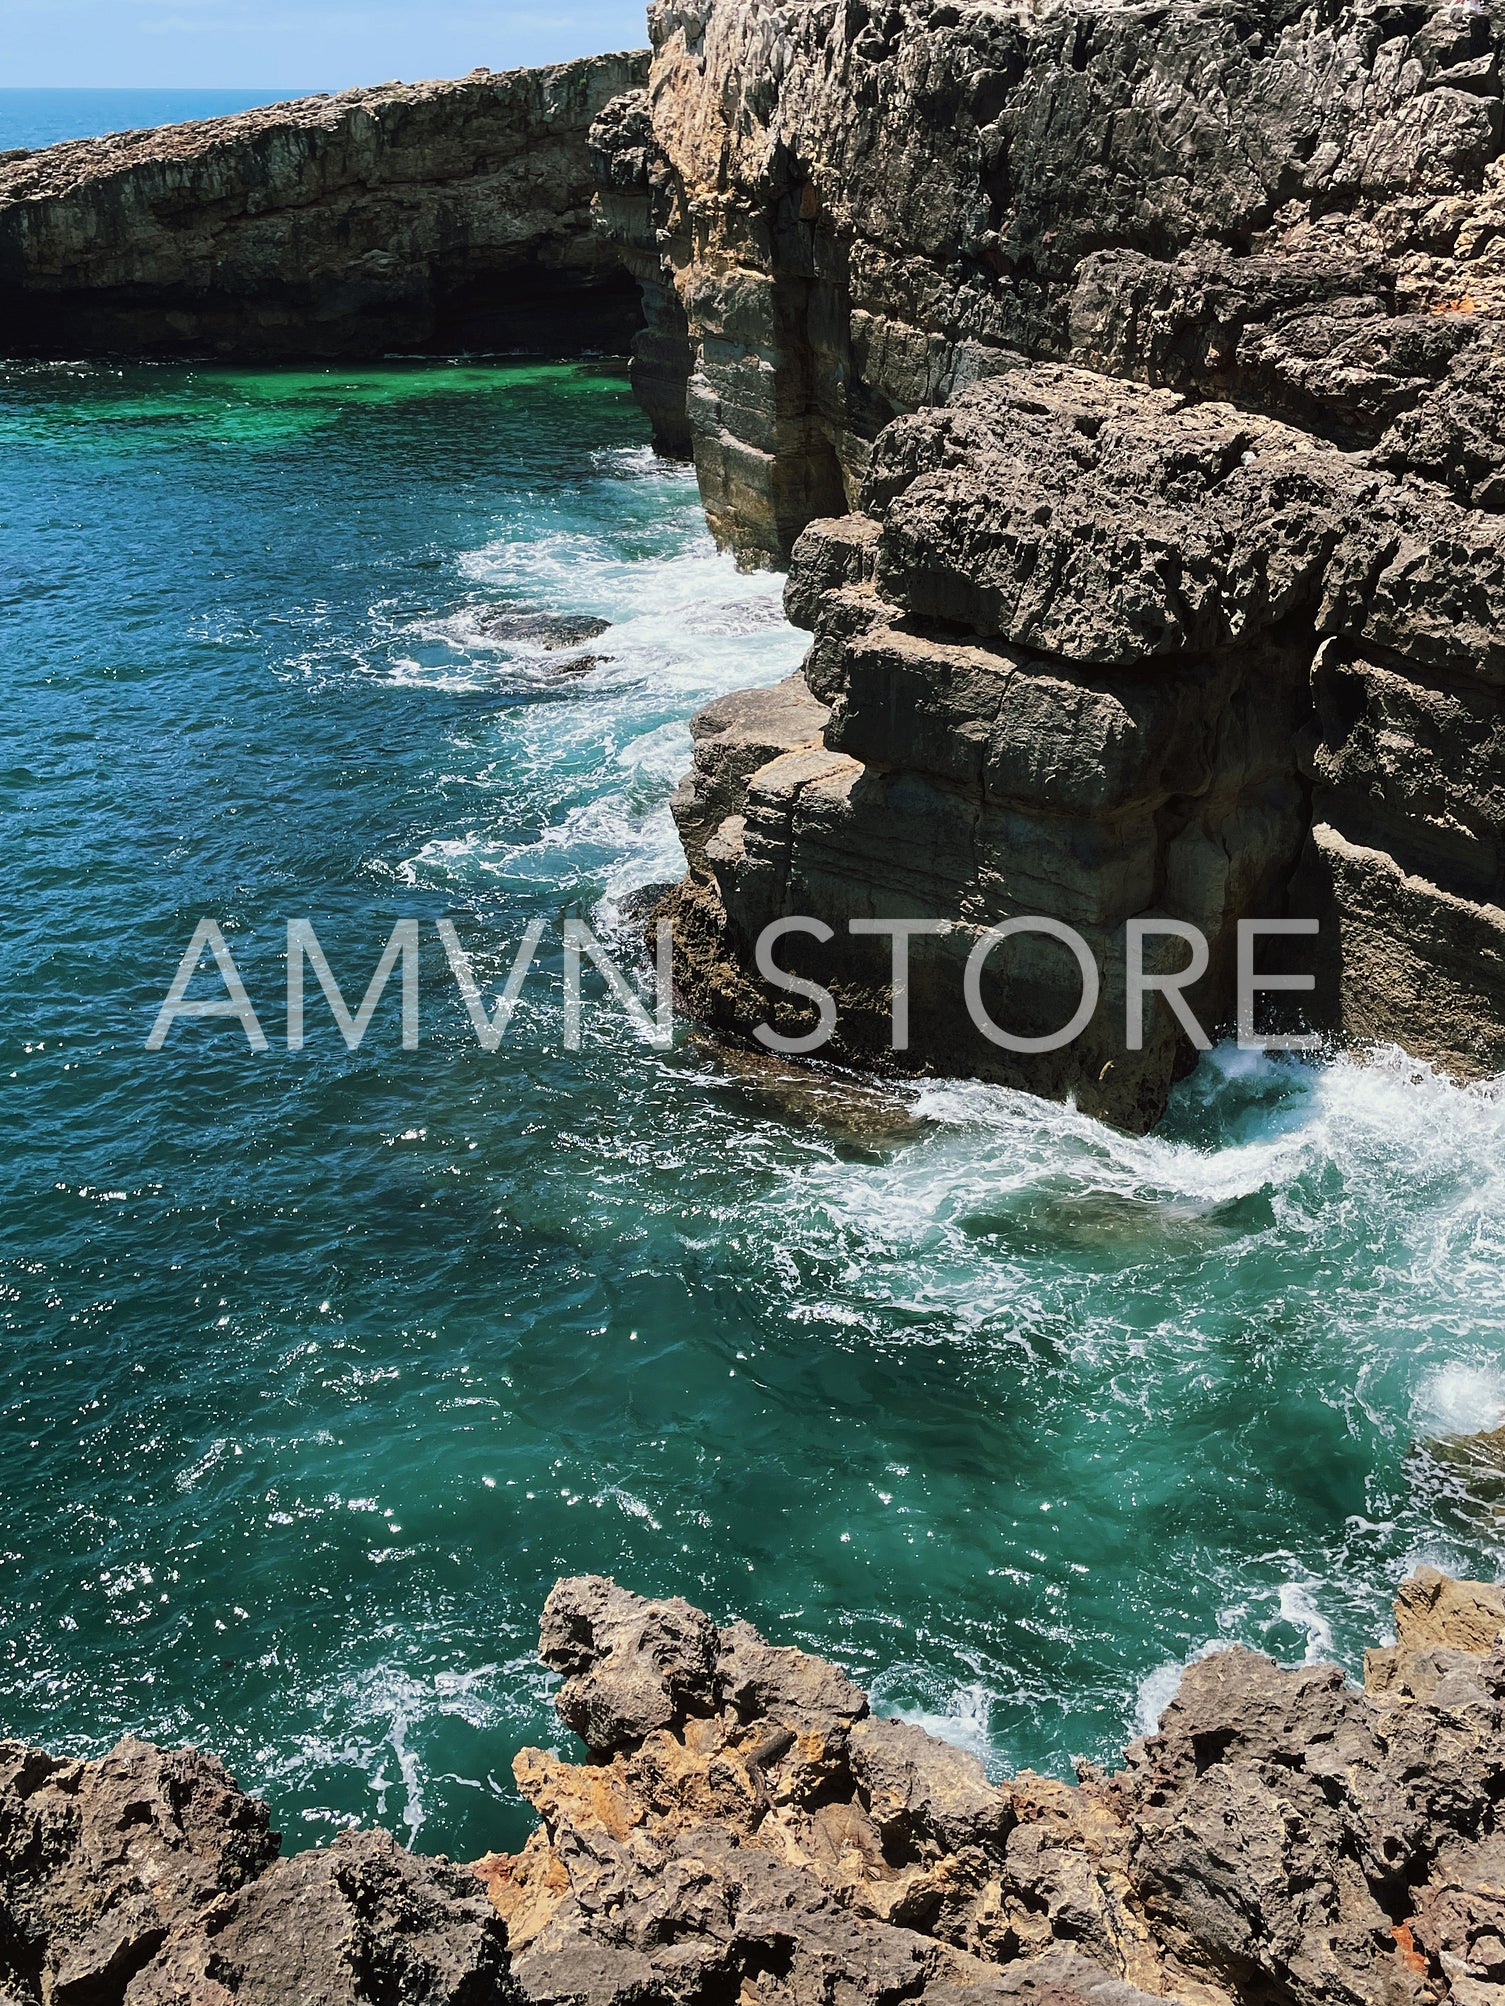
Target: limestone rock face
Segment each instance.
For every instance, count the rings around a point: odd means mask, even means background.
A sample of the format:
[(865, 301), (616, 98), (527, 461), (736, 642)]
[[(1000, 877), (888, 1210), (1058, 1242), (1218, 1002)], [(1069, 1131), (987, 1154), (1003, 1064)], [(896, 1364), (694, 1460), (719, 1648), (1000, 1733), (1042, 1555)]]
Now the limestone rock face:
[(1397, 1644), (1403, 1648), (1445, 1647), (1476, 1654), (1486, 1654), (1505, 1641), (1505, 1590), (1496, 1585), (1457, 1580), (1432, 1567), (1423, 1565), (1404, 1583), (1396, 1604)]
[(508, 1976), (505, 1930), (471, 1878), (446, 1863), (407, 1855), (385, 1832), (346, 1833), (328, 1850), (281, 1861), (265, 1805), (239, 1791), (217, 1761), (192, 1751), (172, 1754), (129, 1739), (98, 1763), (63, 1762), (14, 1744), (0, 1744), (0, 1999), (7, 2006), (353, 2006), (499, 2006), (518, 1998)]
[(1425, 1691), (1382, 1678), (1357, 1692), (1334, 1667), (1289, 1669), (1237, 1648), (1190, 1666), (1155, 1735), (1132, 1745), (1117, 1776), (1085, 1768), (1076, 1787), (1026, 1774), (994, 1785), (974, 1758), (903, 1722), (879, 1720), (833, 1666), (763, 1644), (743, 1623), (721, 1632), (682, 1602), (646, 1602), (601, 1579), (560, 1583), (543, 1626), (545, 1660), (568, 1671), (559, 1710), (578, 1717), (582, 1691), (664, 1695), (665, 1704), (617, 1705), (614, 1737), (592, 1739), (586, 1767), (524, 1750), (515, 1773), (543, 1823), (521, 1855), (489, 1857), (476, 1868), (509, 1926), (516, 1980), (536, 2006), (604, 2006), (736, 1998), (745, 2006), (822, 2006), (839, 1999), (973, 2006), (1009, 1999), (1129, 2006), (1157, 1997), (1196, 2006), (1485, 2003), (1505, 1980), (1505, 1915), (1497, 1809), (1505, 1779), (1505, 1644), (1479, 1630), (1478, 1611), (1502, 1608), (1501, 1590), (1423, 1572), (1402, 1588), (1397, 1628), (1447, 1662)]
[(593, 227), (589, 127), (610, 100), (644, 82), (646, 55), (624, 54), (440, 83), (386, 86), (290, 103), (222, 119), (0, 156), (0, 354), (187, 353), (245, 357), (381, 355), (396, 350), (517, 347), (557, 353), (625, 351), (641, 319), (637, 289), (616, 251)]
[(808, 520), (856, 505), (874, 440), (893, 417), (938, 403), (1024, 353), (1275, 413), (1443, 481), (1458, 499), (1487, 504), (1502, 458), (1499, 315), (1505, 300), (1499, 10), (1480, 4), (1326, 6), (1182, 0), (1158, 9), (1048, 1), (1032, 8), (928, 1), (663, 0), (650, 9), (654, 67), (629, 125), (599, 129), (609, 177), (652, 208), (663, 280), (681, 303), (690, 347), (687, 409), (712, 523), (737, 548), (784, 561)]
[[(1186, 995), (1208, 1034), (1231, 1029), (1240, 920), (1317, 920), (1317, 943), (1263, 949), (1262, 970), (1316, 974), (1304, 1026), (1354, 1042), (1391, 1041), (1465, 1076), (1505, 1065), (1505, 742), (1501, 728), (1505, 489), (1505, 12), (1485, 4), (1116, 6), (698, 0), (654, 8), (652, 74), (626, 118), (597, 126), (598, 172), (633, 188), (635, 256), (677, 308), (685, 415), (712, 529), (749, 562), (792, 563), (788, 610), (816, 636), (803, 684), (829, 715), (816, 738), (786, 734), (745, 778), (709, 719), (679, 802), (691, 872), (677, 899), (681, 986), (693, 1010), (725, 1031), (807, 1034), (817, 1012), (757, 970), (754, 946), (770, 923), (810, 914), (837, 937), (787, 939), (777, 964), (836, 996), (835, 1060), (977, 1074), (1059, 1097), (1132, 1129), (1149, 1125), (1195, 1054), (1182, 1022), (1154, 998), (1136, 1049), (1124, 1007), (1128, 923), (1196, 925), (1209, 940), (1209, 969)], [(988, 929), (1033, 915), (1073, 927), (1103, 978), (1096, 1011), (1065, 1051), (1001, 1047), (962, 1006), (965, 962)], [(1068, 1023), (1083, 992), (1074, 955), (1050, 936), (1023, 935), (991, 961), (980, 992), (997, 1025), (1030, 1040)], [(849, 934), (851, 921), (945, 919), (950, 934), (911, 942), (908, 1052), (891, 1048), (889, 941)], [(1186, 967), (1187, 948), (1157, 933), (1144, 963), (1151, 974)], [(663, 404), (668, 350), (657, 349), (655, 396)]]
[[(810, 525), (795, 549), (788, 605), (815, 630), (797, 712), (786, 693), (720, 701), (696, 726), (696, 770), (675, 801), (692, 873), (679, 898), (682, 986), (700, 1015), (744, 1036), (763, 1021), (792, 1036), (813, 1013), (750, 974), (758, 934), (788, 915), (815, 915), (835, 939), (786, 949), (786, 964), (830, 986), (841, 1013), (827, 1056), (971, 1073), (1054, 1094), (1133, 1129), (1153, 1123), (1190, 1051), (1182, 1025), (1156, 1000), (1147, 1005), (1142, 1048), (1129, 1048), (1124, 960), (1128, 925), (1196, 927), (1210, 945), (1210, 967), (1185, 995), (1209, 1036), (1233, 1019), (1239, 920), (1309, 915), (1319, 920), (1320, 1021), (1356, 1037), (1392, 1038), (1448, 1066), (1485, 1072), (1505, 1063), (1505, 926), (1498, 860), (1505, 773), (1497, 774), (1505, 535), (1502, 519), (1380, 470), (1288, 423), (1054, 364), (1025, 364), (887, 428), (869, 459), (862, 514)], [(1090, 1023), (1061, 1051), (1023, 1055), (998, 1049), (964, 1007), (964, 965), (990, 928), (1033, 914), (1068, 923), (1091, 948), (1103, 989)], [(1042, 1037), (1071, 1020), (1084, 993), (1077, 961), (1049, 936), (1024, 935), (990, 962), (981, 991), (990, 1018), (1019, 1036)], [(851, 920), (944, 916), (950, 932), (910, 943), (910, 1054), (891, 1054), (890, 942), (849, 934)], [(1153, 932), (1145, 967), (1184, 968), (1188, 949), (1169, 932)]]

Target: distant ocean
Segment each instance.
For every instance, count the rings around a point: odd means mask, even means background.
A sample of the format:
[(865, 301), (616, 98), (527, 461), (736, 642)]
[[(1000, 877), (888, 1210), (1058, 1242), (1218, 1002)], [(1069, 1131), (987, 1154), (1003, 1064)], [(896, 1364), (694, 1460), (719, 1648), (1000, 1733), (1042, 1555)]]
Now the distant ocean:
[(0, 89), (0, 150), (43, 147), (65, 140), (102, 135), (156, 125), (219, 117), (309, 93), (295, 90), (59, 89)]

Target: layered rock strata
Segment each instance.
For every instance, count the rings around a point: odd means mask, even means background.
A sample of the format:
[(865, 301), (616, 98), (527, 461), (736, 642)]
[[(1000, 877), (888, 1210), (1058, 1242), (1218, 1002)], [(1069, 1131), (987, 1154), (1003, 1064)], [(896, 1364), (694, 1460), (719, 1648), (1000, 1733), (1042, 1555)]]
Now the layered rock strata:
[[(844, 1003), (834, 1058), (887, 1058), (887, 944), (851, 940), (849, 920), (928, 916), (959, 923), (948, 945), (916, 942), (908, 1065), (972, 1071), (1059, 1096), (1134, 1128), (1153, 1120), (1193, 1049), (1166, 1005), (1154, 1002), (1144, 1051), (1129, 1049), (1122, 1000), (1127, 921), (1177, 919), (1207, 932), (1212, 965), (1191, 999), (1208, 1031), (1228, 1028), (1238, 920), (1303, 917), (1322, 924), (1308, 1024), (1351, 1041), (1392, 1040), (1462, 1074), (1505, 1065), (1505, 908), (1498, 587), (1505, 485), (1505, 122), (1499, 73), (1505, 10), (1485, 4), (1054, 6), (1038, 11), (932, 0), (819, 0), (797, 8), (703, 0), (654, 8), (651, 79), (603, 117), (594, 137), (614, 208), (685, 358), (684, 410), (712, 529), (750, 561), (793, 563), (789, 610), (816, 633), (805, 682), (825, 717), (727, 794), (712, 772), (720, 727), (703, 725), (687, 808), (682, 983), (692, 1008), (726, 1029), (795, 1032), (815, 1022), (755, 972), (754, 940), (770, 920), (810, 912), (838, 939), (781, 958)], [(959, 967), (981, 931), (1027, 912), (1070, 923), (1100, 956), (1100, 1010), (1067, 1053), (1001, 1053), (963, 1011)], [(1081, 991), (1070, 955), (1038, 937), (1015, 948), (998, 1015), (1022, 1037), (1069, 1021)], [(649, 373), (662, 408), (672, 351), (661, 342)]]
[[(758, 935), (785, 916), (814, 915), (835, 938), (781, 943), (780, 964), (829, 986), (840, 1013), (825, 1056), (979, 1074), (1058, 1096), (1132, 1129), (1152, 1124), (1193, 1047), (1182, 1021), (1151, 995), (1141, 1049), (1129, 1048), (1124, 954), (1131, 921), (1149, 928), (1144, 966), (1183, 969), (1191, 948), (1169, 928), (1194, 927), (1211, 946), (1209, 971), (1184, 994), (1208, 1036), (1234, 1020), (1238, 922), (1297, 914), (1317, 918), (1318, 1020), (1352, 1039), (1394, 1039), (1442, 1065), (1491, 1072), (1505, 1062), (1505, 915), (1500, 910), (1500, 676), (1505, 664), (1505, 521), (1372, 467), (1286, 423), (1057, 365), (1023, 365), (884, 430), (868, 464), (864, 513), (810, 525), (796, 546), (787, 604), (816, 635), (801, 681), (777, 694), (721, 701), (697, 722), (695, 770), (675, 801), (691, 869), (677, 901), (681, 983), (698, 1014), (744, 1036), (764, 1021), (795, 1037), (814, 1013), (752, 972)], [(964, 1002), (965, 963), (991, 928), (1036, 914), (1069, 924), (1103, 975), (1099, 1002), (1085, 1028), (1062, 1049), (1024, 1054), (996, 1046)], [(981, 997), (990, 1020), (1020, 1038), (1045, 1039), (1079, 1010), (1083, 978), (1073, 952), (1049, 935), (1023, 934), (987, 961)], [(892, 1054), (891, 941), (848, 929), (901, 916), (945, 917), (950, 931), (909, 945), (909, 1051)], [(1288, 943), (1260, 949), (1267, 971)]]
[(647, 56), (623, 53), (540, 69), (477, 74), (458, 82), (393, 85), (300, 101), (210, 121), (0, 156), (0, 353), (18, 356), (201, 354), (252, 358), (362, 356), (430, 349), (528, 349), (553, 353), (624, 352), (642, 322), (637, 286), (592, 223), (593, 169), (586, 141), (592, 121), (615, 96), (642, 83)]
[(1273, 413), (1442, 483), (1460, 500), (1498, 507), (1502, 432), (1500, 312), (1505, 296), (1500, 10), (1476, 0), (1373, 0), (1357, 6), (1181, 0), (1163, 6), (952, 4), (952, 0), (664, 1), (649, 10), (655, 58), (646, 89), (615, 109), (596, 134), (606, 176), (651, 211), (662, 281), (679, 301), (691, 350), (686, 404), (711, 523), (738, 550), (784, 562), (807, 521), (857, 504), (874, 440), (894, 417), (940, 403), (1024, 353)]
[(1143, 2005), (1160, 1998), (1195, 2006), (1488, 2006), (1505, 1984), (1505, 1591), (1420, 1569), (1396, 1603), (1397, 1642), (1369, 1653), (1362, 1692), (1330, 1666), (1288, 1670), (1240, 1648), (1192, 1664), (1154, 1734), (1131, 1745), (1117, 1775), (1081, 1765), (1075, 1786), (1026, 1773), (995, 1785), (974, 1757), (902, 1721), (875, 1717), (866, 1696), (833, 1664), (764, 1642), (745, 1622), (722, 1628), (682, 1600), (645, 1601), (598, 1577), (559, 1582), (544, 1611), (540, 1652), (562, 1681), (555, 1703), (588, 1759), (523, 1750), (514, 1771), (542, 1823), (523, 1851), (462, 1868), (405, 1853), (383, 1832), (346, 1833), (329, 1848), (281, 1860), (264, 1805), (240, 1792), (213, 1760), (128, 1741), (99, 1763), (68, 1762), (0, 1743), (0, 1999), (10, 2006), (831, 2006)]

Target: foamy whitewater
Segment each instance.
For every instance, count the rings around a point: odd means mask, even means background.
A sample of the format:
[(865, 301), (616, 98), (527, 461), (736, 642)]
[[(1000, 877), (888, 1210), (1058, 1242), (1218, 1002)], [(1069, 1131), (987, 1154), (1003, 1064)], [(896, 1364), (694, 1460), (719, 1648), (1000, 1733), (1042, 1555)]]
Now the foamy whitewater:
[[(6, 624), (13, 901), (4, 935), (8, 1116), (0, 1401), (11, 1449), (0, 1513), (0, 1732), (92, 1752), (126, 1729), (214, 1748), (299, 1843), (364, 1820), (462, 1857), (517, 1842), (527, 1823), (509, 1778), (516, 1747), (561, 1739), (533, 1653), (539, 1607), (557, 1574), (599, 1569), (841, 1659), (882, 1705), (980, 1752), (995, 1770), (1107, 1759), (1155, 1719), (1188, 1659), (1236, 1639), (1290, 1661), (1359, 1659), (1409, 1564), (1499, 1570), (1499, 1521), (1456, 1455), (1457, 1439), (1505, 1423), (1505, 1101), (1385, 1051), (1310, 1065), (1217, 1051), (1181, 1089), (1160, 1132), (1125, 1139), (1065, 1108), (965, 1082), (826, 1092), (751, 1076), (689, 1032), (659, 1056), (596, 1004), (581, 1054), (561, 1051), (561, 918), (583, 914), (630, 954), (620, 901), (682, 868), (668, 807), (699, 704), (799, 664), (775, 577), (742, 574), (710, 547), (689, 475), (654, 461), (621, 380), (581, 367), (448, 365), (313, 373), (14, 367), (0, 374), (0, 603)], [(397, 918), (424, 922), (422, 1049), (403, 1053), (391, 1002), (354, 1056), (311, 999), (307, 1050), (282, 1043), (285, 920), (311, 917), (348, 996), (358, 996)], [(254, 1057), (235, 1023), (180, 1026), (157, 1059), (142, 1045), (189, 934), (205, 913), (221, 922), (272, 1043)], [(436, 919), (451, 919), (489, 987), (536, 919), (545, 942), (501, 1053), (480, 1051), (437, 944)], [(608, 620), (601, 635), (553, 650), (497, 627), (511, 613)]]

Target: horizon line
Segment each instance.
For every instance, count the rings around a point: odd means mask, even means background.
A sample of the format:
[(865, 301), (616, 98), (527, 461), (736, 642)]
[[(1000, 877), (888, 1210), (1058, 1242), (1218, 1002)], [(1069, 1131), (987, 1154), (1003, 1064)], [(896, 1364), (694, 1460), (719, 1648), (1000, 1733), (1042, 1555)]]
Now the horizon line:
[(364, 86), (323, 86), (252, 84), (168, 84), (0, 85), (0, 96), (52, 93), (77, 94), (91, 93), (114, 94), (133, 91), (255, 93), (270, 91), (285, 91), (303, 95), (311, 95), (336, 89), (359, 88)]

